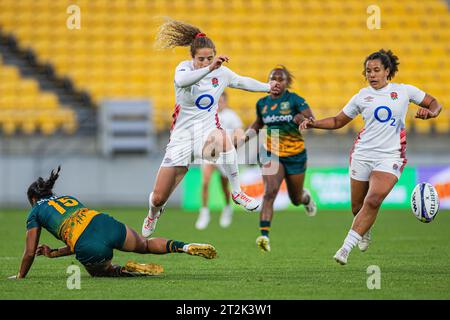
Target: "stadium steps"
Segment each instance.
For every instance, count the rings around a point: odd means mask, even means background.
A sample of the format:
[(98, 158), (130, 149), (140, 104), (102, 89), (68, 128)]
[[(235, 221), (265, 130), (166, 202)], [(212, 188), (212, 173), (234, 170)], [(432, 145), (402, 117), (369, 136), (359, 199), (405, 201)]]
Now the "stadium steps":
[(91, 135), (95, 133), (96, 127), (96, 110), (89, 94), (85, 92), (77, 91), (70, 79), (57, 77), (51, 64), (39, 64), (33, 51), (20, 49), (14, 36), (6, 34), (0, 29), (0, 53), (4, 64), (15, 66), (19, 71), (23, 78), (30, 78), (36, 80), (41, 91), (46, 92), (51, 92), (56, 95), (60, 104), (73, 109), (77, 113), (78, 125), (77, 134), (86, 135)]

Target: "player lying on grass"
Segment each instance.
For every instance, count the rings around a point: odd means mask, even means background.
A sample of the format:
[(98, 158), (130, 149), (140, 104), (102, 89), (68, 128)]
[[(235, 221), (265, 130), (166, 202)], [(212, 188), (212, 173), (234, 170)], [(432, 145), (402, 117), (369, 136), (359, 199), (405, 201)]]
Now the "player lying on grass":
[(361, 89), (349, 102), (337, 116), (319, 120), (307, 119), (300, 125), (301, 129), (313, 128), (326, 129), (339, 129), (346, 125), (360, 113), (366, 125), (358, 135), (350, 156), (351, 195), (352, 211), (355, 217), (351, 228), (341, 248), (336, 252), (334, 259), (341, 264), (346, 264), (348, 256), (353, 247), (357, 245), (363, 251), (367, 250), (371, 239), (371, 228), (375, 222), (380, 206), (399, 179), (406, 163), (406, 141), (405, 120), (409, 103), (412, 102), (420, 106), (415, 117), (425, 120), (437, 117), (442, 108), (435, 98), (411, 85), (405, 84), (389, 83), (398, 70), (398, 58), (390, 51), (381, 50), (370, 55), (365, 59), (363, 73), (369, 83), (368, 87)]
[[(279, 85), (279, 90), (272, 90), (270, 94), (260, 99), (256, 105), (256, 119), (242, 139), (239, 144), (249, 140), (251, 135), (259, 132), (263, 127), (267, 127), (267, 142), (260, 154), (260, 161), (262, 165), (262, 172), (264, 187), (263, 201), (260, 216), (260, 230), (261, 234), (256, 240), (258, 247), (264, 251), (270, 251), (269, 233), (274, 211), (273, 205), (283, 180), (285, 180), (291, 202), (296, 206), (303, 205), (308, 216), (316, 216), (317, 207), (309, 191), (303, 188), (307, 163), (307, 153), (305, 148), (304, 139), (298, 127), (302, 120), (313, 117), (312, 111), (303, 98), (288, 90), (293, 82), (293, 76), (285, 66), (279, 66), (270, 71), (269, 79)], [(278, 141), (273, 141), (272, 132), (279, 131)], [(266, 154), (271, 156), (267, 158)]]
[[(15, 277), (24, 278), (30, 270), (36, 255), (42, 255), (53, 258), (75, 254), (77, 259), (86, 269), (91, 276), (102, 277), (114, 277), (138, 275), (150, 275), (157, 274), (163, 271), (161, 266), (154, 264), (141, 264), (130, 261), (124, 266), (115, 265), (111, 263), (113, 256), (113, 249), (144, 254), (186, 253), (190, 255), (202, 256), (208, 259), (216, 257), (216, 251), (214, 247), (208, 244), (187, 243), (161, 238), (146, 239), (129, 227), (106, 214), (89, 209), (72, 196), (55, 196), (52, 190), (59, 175), (60, 166), (57, 171), (52, 171), (48, 181), (41, 178), (31, 184), (27, 193), (32, 209), (27, 220), (26, 246), (19, 272)], [(58, 239), (64, 242), (67, 246), (57, 249), (52, 249), (45, 245), (38, 246), (41, 228), (46, 229)]]

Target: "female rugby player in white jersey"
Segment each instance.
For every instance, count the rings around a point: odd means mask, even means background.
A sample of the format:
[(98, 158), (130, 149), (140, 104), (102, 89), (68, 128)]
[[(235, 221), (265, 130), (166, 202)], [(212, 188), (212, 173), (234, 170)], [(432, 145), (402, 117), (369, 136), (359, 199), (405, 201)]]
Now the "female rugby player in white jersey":
[(361, 251), (367, 250), (371, 239), (370, 230), (376, 219), (377, 214), (383, 201), (393, 188), (400, 176), (406, 163), (406, 142), (405, 119), (409, 103), (413, 102), (420, 107), (414, 117), (425, 120), (437, 117), (441, 110), (441, 106), (434, 97), (411, 85), (393, 83), (389, 82), (398, 70), (398, 58), (390, 51), (380, 50), (369, 55), (364, 62), (364, 75), (369, 83), (368, 87), (362, 89), (354, 96), (337, 116), (319, 120), (307, 119), (302, 122), (300, 129), (314, 128), (325, 129), (338, 129), (346, 125), (360, 113), (363, 117), (365, 125), (356, 140), (350, 156), (351, 195), (352, 211), (355, 216), (350, 230), (341, 248), (336, 252), (334, 259), (339, 263), (344, 265), (352, 248), (358, 244)]
[[(220, 164), (215, 164), (209, 161), (205, 161), (202, 165), (202, 204), (195, 226), (198, 230), (202, 230), (206, 229), (210, 221), (210, 211), (208, 207), (209, 187), (213, 172), (217, 169), (220, 174), (220, 183), (225, 199), (225, 205), (222, 210), (220, 218), (220, 226), (226, 228), (232, 223), (233, 209), (230, 203), (231, 199), (228, 181), (226, 174)], [(221, 126), (227, 133), (233, 141), (243, 135), (243, 124), (238, 114), (229, 107), (226, 91), (224, 91), (219, 100), (218, 105), (218, 115)]]
[(144, 221), (142, 229), (142, 235), (148, 237), (154, 232), (157, 221), (160, 216), (169, 197), (186, 173), (192, 160), (204, 159), (211, 160), (221, 165), (230, 183), (233, 201), (242, 206), (249, 211), (256, 211), (260, 205), (259, 201), (248, 196), (240, 188), (236, 150), (229, 138), (221, 128), (217, 113), (219, 98), (226, 87), (238, 88), (249, 91), (260, 92), (269, 92), (277, 89), (278, 85), (274, 82), (268, 83), (263, 83), (247, 77), (240, 76), (221, 64), (230, 60), (226, 55), (216, 55), (215, 43), (196, 27), (174, 20), (169, 20), (160, 27), (157, 38), (162, 48), (173, 48), (179, 46), (190, 46), (191, 60), (181, 62), (176, 69), (174, 82), (175, 86), (176, 101), (170, 137), (162, 163), (157, 176), (154, 188), (149, 197), (149, 211)]

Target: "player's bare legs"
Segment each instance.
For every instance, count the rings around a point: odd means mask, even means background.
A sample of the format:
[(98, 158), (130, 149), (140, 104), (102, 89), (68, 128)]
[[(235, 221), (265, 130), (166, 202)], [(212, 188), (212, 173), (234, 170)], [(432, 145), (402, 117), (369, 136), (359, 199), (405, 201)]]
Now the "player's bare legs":
[(202, 207), (200, 208), (200, 212), (196, 222), (195, 226), (198, 230), (202, 230), (206, 228), (210, 221), (210, 212), (208, 207), (209, 187), (210, 180), (213, 173), (215, 169), (215, 165), (206, 163), (202, 165)]
[(109, 260), (101, 263), (89, 264), (84, 264), (84, 266), (87, 272), (93, 277), (112, 277), (131, 276), (131, 274), (128, 274), (121, 271), (123, 271), (123, 267), (119, 265), (113, 265), (111, 261), (112, 260)]
[(382, 203), (386, 197), (390, 192), (398, 180), (396, 176), (390, 173), (378, 171), (373, 171), (370, 176), (369, 181), (369, 188), (361, 209), (355, 217), (350, 231), (344, 241), (343, 246), (339, 249), (334, 257), (336, 261), (342, 264), (346, 264), (348, 256), (353, 247), (356, 246), (364, 234), (369, 231), (376, 219), (377, 214)]
[[(261, 212), (260, 215), (260, 228), (261, 236), (258, 237), (256, 241), (259, 248), (264, 251), (270, 251), (269, 235), (271, 222), (273, 217), (273, 207), (275, 199), (279, 191), (282, 182), (285, 177), (285, 168), (275, 160), (272, 160), (262, 166), (262, 174), (264, 186), (264, 192)], [(273, 168), (277, 168), (277, 172), (273, 173)], [(267, 172), (270, 171), (270, 174)]]
[(220, 176), (220, 180), (225, 199), (225, 204), (226, 204), (222, 211), (220, 218), (220, 226), (224, 228), (228, 227), (231, 223), (232, 222), (233, 210), (232, 205), (231, 207), (230, 201), (231, 193), (229, 189), (229, 183), (227, 178), (221, 175)]
[(227, 178), (221, 175), (220, 178), (221, 185), (223, 193), (224, 193), (224, 197), (226, 205), (230, 205), (230, 200), (231, 194), (229, 188), (229, 183)]
[(142, 234), (144, 237), (148, 237), (154, 232), (157, 221), (159, 218), (169, 197), (183, 178), (188, 170), (187, 167), (178, 166), (176, 167), (160, 167), (158, 173), (153, 191), (149, 197), (149, 209), (148, 214), (144, 220), (142, 230)]
[(211, 177), (215, 169), (215, 165), (211, 164), (205, 164), (203, 165), (202, 166), (202, 207), (207, 207), (208, 205), (209, 190), (208, 189)]
[(153, 193), (151, 201), (157, 207), (163, 206), (167, 201), (171, 194), (182, 180), (187, 172), (188, 171), (187, 167), (181, 166), (177, 166), (173, 167), (160, 167), (152, 193)]
[(131, 228), (127, 226), (127, 235), (123, 247), (119, 250), (146, 254), (150, 253), (155, 254), (180, 253), (186, 253), (192, 255), (197, 255), (202, 256), (208, 259), (213, 259), (216, 255), (216, 249), (211, 245), (207, 244), (187, 243), (179, 241), (164, 239), (166, 238), (153, 238), (147, 239), (141, 236)]
[(369, 179), (369, 188), (362, 207), (358, 214), (356, 216), (353, 222), (352, 229), (359, 234), (362, 235), (366, 233), (370, 229), (374, 223), (379, 209), (384, 200), (394, 187), (398, 180), (396, 176), (390, 173), (378, 171), (373, 171)]
[(292, 174), (286, 175), (285, 179), (288, 191), (288, 193), (292, 203), (296, 206), (303, 204), (307, 215), (310, 216), (315, 216), (317, 211), (317, 207), (315, 203), (312, 198), (311, 194), (308, 190), (303, 188), (304, 185), (305, 173), (299, 174)]
[[(360, 181), (352, 178), (350, 179), (351, 189), (351, 206), (353, 215), (356, 216), (363, 206), (364, 200), (368, 192), (369, 188), (369, 181)], [(361, 241), (358, 244), (358, 246), (362, 252), (367, 250), (369, 245), (371, 241), (371, 230), (370, 230), (364, 234)]]
[(368, 192), (369, 188), (369, 181), (360, 181), (352, 178), (350, 179), (351, 195), (351, 206), (353, 215), (356, 216), (362, 207), (364, 202), (364, 200)]
[(221, 165), (231, 185), (232, 197), (234, 202), (242, 206), (249, 211), (256, 211), (260, 206), (260, 202), (242, 192), (240, 185), (237, 153), (230, 139), (224, 130), (220, 129), (216, 129), (211, 132), (207, 139), (203, 149), (203, 157), (208, 160), (215, 160), (217, 165)]
[[(170, 240), (162, 238), (155, 238), (147, 239), (140, 235), (130, 227), (126, 226), (126, 238), (122, 247), (117, 249), (121, 251), (138, 253), (143, 254), (150, 254), (186, 253), (192, 255), (196, 255), (211, 259), (216, 257), (216, 250), (212, 245), (206, 244), (186, 243), (179, 241)], [(90, 275), (96, 277), (114, 277), (144, 275), (156, 275), (163, 272), (163, 266), (152, 263), (147, 263), (143, 264), (130, 261), (123, 266), (112, 264), (109, 260), (102, 263), (89, 264), (84, 265)]]

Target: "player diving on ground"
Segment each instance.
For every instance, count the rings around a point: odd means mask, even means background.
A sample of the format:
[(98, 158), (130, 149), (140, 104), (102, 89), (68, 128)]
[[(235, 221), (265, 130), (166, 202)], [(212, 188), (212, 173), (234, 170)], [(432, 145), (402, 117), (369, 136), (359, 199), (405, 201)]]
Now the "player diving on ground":
[[(144, 238), (131, 228), (108, 215), (88, 208), (73, 196), (56, 196), (52, 189), (59, 176), (60, 166), (57, 171), (52, 171), (49, 179), (45, 180), (40, 177), (28, 187), (27, 197), (32, 207), (27, 220), (26, 246), (18, 274), (9, 278), (25, 278), (31, 267), (36, 256), (42, 255), (51, 258), (55, 258), (75, 254), (76, 258), (85, 268), (92, 277), (115, 277), (141, 275), (155, 275), (163, 272), (162, 266), (153, 263), (143, 264), (130, 261), (123, 266), (112, 264), (113, 250), (149, 254), (185, 253), (211, 259), (216, 257), (216, 250), (212, 245), (206, 244), (189, 243), (161, 238)], [(48, 231), (59, 240), (63, 241), (67, 246), (53, 250), (45, 244), (38, 245), (42, 227)]]

